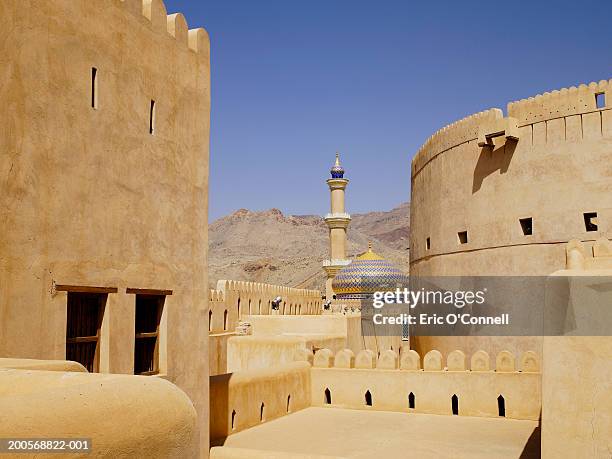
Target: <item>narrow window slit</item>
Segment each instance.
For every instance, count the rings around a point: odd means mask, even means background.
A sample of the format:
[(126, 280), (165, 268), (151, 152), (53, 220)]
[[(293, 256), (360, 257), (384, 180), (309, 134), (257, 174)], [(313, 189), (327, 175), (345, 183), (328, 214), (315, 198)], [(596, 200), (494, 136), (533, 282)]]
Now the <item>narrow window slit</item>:
[(372, 406), (372, 396), (369, 390), (367, 390), (365, 394), (365, 404), (368, 406)]
[(458, 232), (458, 240), (460, 245), (469, 243), (468, 242), (468, 235), (467, 231), (460, 231), (462, 232)]
[(331, 393), (329, 388), (326, 388), (324, 394), (324, 398), (325, 404), (331, 404), (332, 402)]
[(92, 66), (91, 77), (91, 107), (95, 109), (99, 108), (98, 107), (98, 85), (97, 72), (97, 68), (93, 67)]
[(600, 109), (605, 108), (606, 104), (605, 95), (605, 93), (601, 92), (603, 93), (597, 93), (595, 94), (596, 108)]
[(234, 430), (235, 430), (235, 424), (236, 412), (237, 411), (233, 410), (231, 416), (231, 429)]
[(505, 417), (505, 400), (503, 396), (501, 395), (500, 394), (497, 400), (498, 404), (498, 415), (501, 417)]
[(459, 409), (458, 398), (456, 394), (455, 393), (452, 397), (451, 401), (452, 403), (452, 414), (454, 415), (458, 415), (459, 413)]
[(291, 405), (290, 407), (291, 399), (291, 395), (288, 395), (287, 400), (287, 405), (286, 410), (288, 414), (290, 411)]
[(415, 407), (415, 397), (413, 393), (411, 392), (409, 395), (408, 399), (409, 403), (409, 407), (410, 409), (414, 409)]
[(228, 309), (224, 310), (223, 328), (225, 330), (229, 329), (228, 328)]
[(426, 240), (426, 250), (430, 250), (431, 246), (431, 244), (430, 237), (427, 237)]
[(151, 100), (150, 105), (150, 110), (149, 129), (149, 133), (152, 135), (156, 134), (155, 133), (156, 110), (156, 104), (155, 100)]
[(260, 408), (260, 420), (261, 422), (265, 421), (265, 406), (263, 402), (262, 401)]

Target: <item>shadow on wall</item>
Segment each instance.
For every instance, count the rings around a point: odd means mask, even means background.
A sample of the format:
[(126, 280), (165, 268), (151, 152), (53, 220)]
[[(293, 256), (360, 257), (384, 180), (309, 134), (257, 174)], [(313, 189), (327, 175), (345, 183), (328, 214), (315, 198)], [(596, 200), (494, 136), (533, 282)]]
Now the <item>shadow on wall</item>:
[(540, 418), (537, 426), (532, 433), (529, 438), (523, 450), (519, 459), (541, 459), (541, 413)]
[[(213, 379), (217, 382), (214, 386), (214, 397), (211, 396), (209, 401), (210, 407), (210, 416), (216, 416), (220, 419), (227, 419), (229, 416), (229, 383), (233, 373), (224, 373), (226, 374), (215, 375)], [(224, 429), (214, 428), (217, 426), (224, 426), (224, 424), (211, 422), (210, 441), (210, 446), (223, 446), (228, 434)], [(233, 429), (235, 425), (235, 420), (236, 414), (233, 410), (231, 418), (231, 428)]]
[(506, 173), (509, 167), (511, 160), (516, 148), (517, 142), (507, 139), (505, 144), (496, 148), (486, 147), (482, 147), (473, 175), (473, 182), (472, 193), (479, 191), (485, 178), (495, 172), (499, 170), (500, 174)]

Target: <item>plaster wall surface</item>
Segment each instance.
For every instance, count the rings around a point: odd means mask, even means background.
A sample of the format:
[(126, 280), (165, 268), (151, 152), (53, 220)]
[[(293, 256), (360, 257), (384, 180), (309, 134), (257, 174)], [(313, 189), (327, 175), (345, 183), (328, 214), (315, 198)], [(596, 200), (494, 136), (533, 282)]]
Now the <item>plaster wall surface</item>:
[(561, 457), (572, 457), (609, 458), (612, 450), (612, 400), (610, 396), (612, 392), (612, 340), (608, 337), (594, 337), (560, 336), (562, 337), (544, 337), (542, 432), (542, 458), (549, 459)]
[(350, 318), (344, 315), (325, 315), (303, 317), (299, 316), (248, 316), (246, 320), (251, 323), (254, 335), (277, 335), (300, 334), (342, 335), (346, 336), (348, 325)]
[(227, 353), (227, 372), (231, 373), (233, 372), (271, 368), (289, 364), (297, 360), (300, 350), (306, 350), (306, 340), (299, 337), (277, 336), (237, 336), (228, 340)]
[[(42, 359), (65, 359), (67, 292), (54, 290), (54, 284), (117, 288), (117, 293), (108, 293), (100, 341), (100, 372), (133, 373), (135, 295), (126, 294), (126, 288), (173, 290), (166, 299), (160, 334), (160, 371), (188, 394), (198, 411), (203, 455), (208, 452), (207, 289), (207, 208), (210, 81), (208, 34), (202, 29), (189, 30), (182, 14), (168, 16), (161, 0), (48, 0), (5, 0), (0, 3), (0, 103), (4, 108), (0, 115), (0, 234), (0, 356)], [(151, 129), (151, 101), (155, 101), (153, 133)], [(191, 449), (197, 450), (197, 434)]]
[[(575, 457), (609, 458), (612, 450), (612, 338), (608, 336), (552, 336), (544, 338), (543, 369), (542, 458)], [(550, 279), (554, 281), (567, 276), (571, 298), (571, 322), (575, 323), (577, 328), (595, 329), (600, 322), (610, 320), (609, 306), (612, 295), (609, 288), (612, 270), (568, 269), (555, 272)], [(580, 282), (582, 276), (588, 276), (588, 282)], [(612, 262), (612, 253), (608, 252), (606, 258)], [(601, 315), (601, 310), (607, 310), (606, 316)]]

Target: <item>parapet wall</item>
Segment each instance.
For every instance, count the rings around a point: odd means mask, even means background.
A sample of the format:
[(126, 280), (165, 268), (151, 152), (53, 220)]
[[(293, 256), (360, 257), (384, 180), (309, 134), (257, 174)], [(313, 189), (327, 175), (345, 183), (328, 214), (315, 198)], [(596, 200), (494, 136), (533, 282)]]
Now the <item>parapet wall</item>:
[(295, 362), (287, 365), (264, 370), (255, 370), (212, 376), (210, 382), (210, 433), (212, 446), (222, 444), (224, 438), (231, 434), (310, 406), (310, 365), (305, 362)]
[(414, 350), (404, 350), (400, 358), (394, 350), (383, 351), (378, 357), (373, 351), (365, 350), (355, 355), (349, 348), (334, 353), (328, 349), (321, 349), (314, 354), (303, 348), (297, 357), (300, 361), (263, 370), (249, 370), (211, 377), (211, 436), (213, 445), (221, 444), (223, 439), (231, 434), (301, 409), (311, 406), (419, 413), (538, 420), (541, 407), (541, 377), (539, 356), (533, 352), (526, 352), (521, 357), (517, 368), (515, 356), (507, 351), (500, 352), (495, 358), (495, 369), (490, 369), (490, 360), (487, 352), (479, 351), (470, 357), (469, 370), (465, 355), (460, 351), (451, 352), (444, 361), (439, 351), (429, 352), (422, 360)]
[[(519, 127), (577, 115), (587, 115), (604, 111), (612, 106), (608, 101), (612, 99), (612, 80), (602, 80), (597, 83), (582, 84), (577, 87), (564, 88), (508, 103), (507, 108), (508, 117), (517, 118)], [(477, 139), (480, 125), (504, 118), (502, 110), (498, 108), (492, 108), (466, 117), (450, 124), (437, 131), (429, 137), (417, 152), (412, 162), (412, 174), (419, 172), (425, 164), (441, 153), (459, 145)], [(603, 124), (609, 134), (612, 127), (612, 119), (609, 113), (604, 114), (606, 122), (599, 125), (603, 130)], [(604, 94), (606, 103), (605, 107), (597, 107), (596, 98), (598, 94)], [(593, 115), (592, 119), (596, 121), (598, 117)], [(550, 132), (555, 135), (561, 132)]]
[[(563, 88), (559, 90), (555, 90), (517, 101), (508, 103), (507, 109), (508, 116), (516, 118), (521, 126), (569, 116), (586, 114), (599, 111), (596, 102), (595, 94), (604, 94), (606, 99), (612, 98), (612, 81), (602, 80), (597, 83), (582, 84), (577, 87)], [(606, 104), (607, 108), (611, 104)]]
[(444, 127), (430, 136), (416, 154), (412, 162), (412, 173), (413, 175), (422, 169), (424, 165), (440, 154), (452, 148), (477, 138), (480, 124), (484, 122), (504, 118), (501, 109), (493, 108), (466, 117), (450, 124)]
[[(225, 280), (218, 280), (217, 289), (210, 290), (209, 298), (210, 304), (210, 315), (211, 321), (208, 329), (213, 333), (220, 333), (230, 331), (234, 331), (241, 317), (248, 315), (315, 315), (321, 313), (321, 292), (317, 290), (302, 289), (252, 282)], [(283, 298), (278, 311), (272, 310), (272, 301), (279, 296)]]
[[(228, 280), (218, 280), (217, 289), (209, 290), (209, 311), (208, 316), (209, 338), (209, 369), (211, 376), (228, 372), (228, 339), (235, 335), (235, 331), (239, 321), (247, 316), (270, 315), (317, 315), (321, 313), (321, 292), (317, 290), (300, 289), (260, 283)], [(273, 311), (271, 305), (273, 300), (279, 296), (283, 298), (278, 311)]]
[(465, 353), (457, 350), (447, 356), (445, 366), (441, 353), (435, 350), (426, 354), (421, 365), (420, 355), (412, 350), (403, 351), (400, 359), (396, 352), (390, 350), (382, 352), (379, 357), (369, 350), (362, 351), (355, 356), (349, 349), (334, 354), (325, 348), (315, 353), (312, 371), (312, 406), (321, 406), (435, 414), (454, 414), (472, 416), (538, 420), (541, 408), (541, 375), (538, 355), (530, 351), (521, 355), (519, 371), (516, 367), (515, 357), (511, 352), (503, 351), (496, 356), (495, 371), (489, 367), (489, 355), (484, 351), (478, 351), (471, 356), (469, 371)]

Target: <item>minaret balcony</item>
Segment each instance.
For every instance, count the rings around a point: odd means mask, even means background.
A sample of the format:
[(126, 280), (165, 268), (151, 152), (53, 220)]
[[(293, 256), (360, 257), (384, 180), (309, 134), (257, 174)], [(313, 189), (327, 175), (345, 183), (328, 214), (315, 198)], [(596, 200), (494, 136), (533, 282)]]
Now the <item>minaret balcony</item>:
[(349, 182), (349, 180), (344, 178), (331, 178), (326, 181), (330, 189), (330, 190), (339, 189), (344, 190)]
[(324, 260), (323, 262), (323, 266), (326, 267), (345, 266), (350, 264), (352, 260), (346, 259), (332, 259), (330, 260)]
[(324, 219), (329, 228), (346, 228), (351, 220), (351, 216), (347, 213), (329, 213), (324, 216)]

